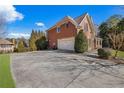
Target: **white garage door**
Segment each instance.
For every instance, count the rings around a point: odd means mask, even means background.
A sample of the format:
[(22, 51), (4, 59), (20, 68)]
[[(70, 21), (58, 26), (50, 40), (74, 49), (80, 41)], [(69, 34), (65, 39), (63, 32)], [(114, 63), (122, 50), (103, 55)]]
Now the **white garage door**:
[(58, 42), (58, 49), (67, 50), (74, 50), (74, 39), (75, 41), (74, 37), (70, 37), (72, 38), (59, 39), (58, 38), (57, 44)]

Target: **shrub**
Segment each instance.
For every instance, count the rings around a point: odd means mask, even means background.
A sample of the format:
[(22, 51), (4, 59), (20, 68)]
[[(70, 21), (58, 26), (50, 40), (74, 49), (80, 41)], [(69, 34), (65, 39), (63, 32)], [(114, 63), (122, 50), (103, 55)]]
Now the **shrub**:
[(88, 50), (88, 42), (86, 37), (83, 32), (83, 30), (80, 30), (78, 34), (75, 38), (75, 45), (74, 46), (75, 52), (79, 53), (83, 53)]
[(38, 50), (42, 50), (47, 49), (48, 43), (45, 36), (43, 36), (35, 42), (37, 49)]
[(14, 48), (14, 52), (18, 52), (18, 49), (16, 48)]
[(27, 46), (25, 49), (25, 52), (29, 52), (30, 50), (29, 46), (28, 48)]
[(107, 48), (102, 48), (98, 49), (98, 54), (100, 58), (109, 59), (110, 58), (112, 54), (111, 55), (111, 50)]

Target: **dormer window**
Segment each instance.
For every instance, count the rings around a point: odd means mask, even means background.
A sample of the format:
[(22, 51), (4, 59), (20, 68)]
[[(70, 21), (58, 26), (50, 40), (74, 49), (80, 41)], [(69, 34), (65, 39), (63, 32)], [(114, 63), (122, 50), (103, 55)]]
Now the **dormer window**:
[(56, 30), (58, 34), (60, 31), (60, 27), (59, 28), (58, 26)]

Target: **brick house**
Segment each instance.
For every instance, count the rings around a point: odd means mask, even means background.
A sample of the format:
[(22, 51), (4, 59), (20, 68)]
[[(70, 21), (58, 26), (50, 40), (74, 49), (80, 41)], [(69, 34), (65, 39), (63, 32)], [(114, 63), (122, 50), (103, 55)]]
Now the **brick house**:
[(54, 26), (47, 30), (47, 35), (49, 44), (49, 48), (52, 48), (57, 47), (58, 49), (67, 50), (74, 50), (75, 35), (76, 36), (78, 34), (79, 30), (83, 29), (83, 31), (86, 36), (88, 40), (88, 50), (93, 50), (99, 48), (103, 47), (102, 46), (102, 39), (97, 37), (96, 34), (95, 28), (91, 17), (90, 17), (88, 13), (85, 14), (80, 16), (74, 19), (72, 17), (68, 16), (65, 17), (54, 25)]

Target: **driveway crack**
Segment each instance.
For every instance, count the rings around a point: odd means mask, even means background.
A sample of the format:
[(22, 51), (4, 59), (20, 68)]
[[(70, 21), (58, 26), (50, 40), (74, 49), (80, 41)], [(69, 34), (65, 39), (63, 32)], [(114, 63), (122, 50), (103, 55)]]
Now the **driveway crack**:
[(66, 88), (74, 82), (81, 74), (81, 73), (85, 71), (85, 70), (81, 71), (80, 70), (79, 74), (74, 77), (64, 88)]

